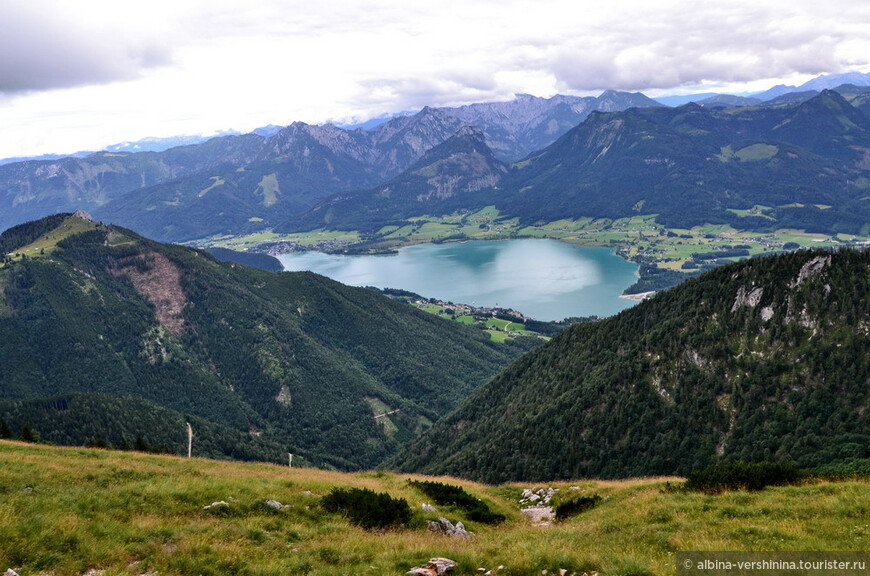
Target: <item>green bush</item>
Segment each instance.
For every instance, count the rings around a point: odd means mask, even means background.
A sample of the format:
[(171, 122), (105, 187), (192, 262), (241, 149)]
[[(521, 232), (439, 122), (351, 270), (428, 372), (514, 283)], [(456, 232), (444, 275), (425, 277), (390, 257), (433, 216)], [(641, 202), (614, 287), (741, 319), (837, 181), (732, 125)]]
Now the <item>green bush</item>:
[(854, 459), (849, 461), (833, 463), (817, 467), (810, 471), (810, 475), (823, 479), (832, 481), (863, 478), (870, 477), (870, 459)]
[(505, 520), (505, 515), (493, 512), (486, 503), (467, 492), (461, 487), (430, 481), (419, 481), (409, 480), (409, 485), (420, 490), (434, 501), (436, 505), (447, 506), (454, 506), (462, 510), (466, 511), (468, 519), (472, 521), (487, 524), (496, 524)]
[(554, 509), (555, 517), (557, 521), (582, 513), (596, 506), (602, 499), (598, 494), (591, 496), (584, 496), (576, 498), (557, 504)]
[(349, 488), (351, 489), (335, 488), (321, 500), (322, 507), (329, 512), (344, 514), (354, 524), (367, 529), (383, 529), (407, 524), (411, 518), (411, 509), (405, 499), (396, 499), (385, 493), (377, 493), (369, 489)]
[(778, 486), (796, 483), (803, 475), (794, 465), (763, 462), (750, 463), (744, 462), (738, 462), (729, 464), (714, 464), (702, 470), (690, 473), (684, 486), (685, 490), (707, 492), (719, 492), (727, 490), (761, 490), (767, 486)]

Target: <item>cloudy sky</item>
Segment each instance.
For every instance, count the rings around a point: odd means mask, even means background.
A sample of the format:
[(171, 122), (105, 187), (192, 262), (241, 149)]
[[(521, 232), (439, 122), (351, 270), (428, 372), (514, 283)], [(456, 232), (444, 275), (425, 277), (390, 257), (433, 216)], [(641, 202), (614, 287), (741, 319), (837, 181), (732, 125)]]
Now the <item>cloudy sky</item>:
[(820, 74), (870, 70), (870, 4), (848, 0), (729, 0), (725, 2), (611, 0), (591, 3), (574, 0), (446, 0), (431, 2), (397, 0), (0, 0), (0, 158), (93, 149), (142, 137), (213, 133), (224, 130), (246, 131), (268, 124), (344, 122), (432, 106), (510, 99), (514, 93), (595, 95), (608, 88), (660, 95), (668, 93), (760, 91), (780, 83), (797, 85)]

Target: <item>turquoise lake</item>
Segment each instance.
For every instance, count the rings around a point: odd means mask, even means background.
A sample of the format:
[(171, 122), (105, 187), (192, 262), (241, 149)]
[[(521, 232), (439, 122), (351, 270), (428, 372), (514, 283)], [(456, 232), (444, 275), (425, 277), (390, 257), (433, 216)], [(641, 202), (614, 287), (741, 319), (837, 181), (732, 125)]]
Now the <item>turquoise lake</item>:
[(461, 243), (427, 244), (404, 247), (395, 255), (345, 256), (311, 252), (286, 254), (278, 257), (286, 269), (291, 271), (310, 270), (348, 285), (404, 289), (426, 297), (478, 306), (511, 308), (538, 320), (558, 320), (574, 316), (610, 316), (636, 303), (619, 297), (622, 291), (637, 280), (638, 265), (622, 260), (612, 249), (581, 247), (550, 239), (518, 239), (502, 241), (470, 241)]

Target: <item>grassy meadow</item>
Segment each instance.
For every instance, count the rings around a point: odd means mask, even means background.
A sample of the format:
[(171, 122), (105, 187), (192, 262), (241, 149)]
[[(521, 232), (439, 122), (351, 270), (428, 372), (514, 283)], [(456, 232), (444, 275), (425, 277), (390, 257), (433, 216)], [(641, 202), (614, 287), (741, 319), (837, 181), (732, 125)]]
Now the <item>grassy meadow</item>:
[[(407, 483), (410, 475), (376, 472), (350, 474), (263, 464), (246, 464), (93, 449), (55, 447), (0, 440), (0, 570), (13, 569), (21, 575), (80, 575), (96, 569), (106, 575), (325, 575), (400, 574), (441, 555), (459, 562), (454, 574), (482, 574), (481, 567), (503, 575), (519, 575), (597, 572), (601, 575), (674, 575), (676, 550), (870, 550), (870, 481), (817, 482), (753, 492), (728, 492), (716, 495), (677, 491), (681, 479), (558, 482), (546, 485), (514, 484), (490, 487), (449, 477), (438, 481), (461, 486), (508, 519), (494, 527), (468, 521), (461, 510), (443, 506), (437, 513), (420, 509), (427, 497)], [(413, 511), (412, 521), (404, 528), (372, 533), (352, 525), (343, 517), (323, 511), (318, 502), (334, 488), (366, 488), (407, 500)], [(518, 511), (523, 488), (559, 487), (556, 499), (580, 495), (599, 495), (604, 499), (594, 509), (547, 526), (534, 525)], [(477, 536), (464, 541), (429, 532), (425, 521), (440, 516), (463, 523)], [(280, 511), (265, 504), (269, 498), (291, 507)], [(219, 500), (228, 503), (208, 509), (203, 507)]]

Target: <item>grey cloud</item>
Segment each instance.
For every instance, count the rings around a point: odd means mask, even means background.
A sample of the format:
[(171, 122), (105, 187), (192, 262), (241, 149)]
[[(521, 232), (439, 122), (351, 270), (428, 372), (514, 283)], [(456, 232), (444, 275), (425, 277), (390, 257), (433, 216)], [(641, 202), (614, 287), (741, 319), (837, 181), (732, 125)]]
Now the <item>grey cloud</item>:
[(171, 59), (168, 49), (155, 39), (140, 38), (125, 36), (119, 31), (90, 29), (79, 22), (65, 20), (63, 15), (44, 6), (40, 9), (37, 4), (12, 1), (4, 10), (0, 23), (0, 92), (10, 93), (71, 87), (137, 78), (143, 69), (167, 64)]
[(825, 28), (807, 18), (788, 19), (769, 8), (744, 9), (740, 11), (724, 9), (686, 14), (680, 17), (673, 13), (664, 12), (639, 23), (626, 22), (596, 29), (594, 35), (555, 42), (544, 64), (568, 90), (597, 90), (610, 88), (639, 90), (700, 84), (704, 81), (741, 82), (796, 73), (812, 74), (848, 68), (849, 63), (838, 60), (836, 47), (846, 36), (834, 28)]

